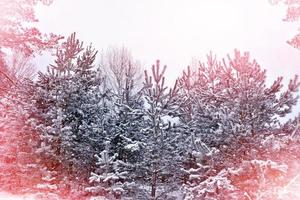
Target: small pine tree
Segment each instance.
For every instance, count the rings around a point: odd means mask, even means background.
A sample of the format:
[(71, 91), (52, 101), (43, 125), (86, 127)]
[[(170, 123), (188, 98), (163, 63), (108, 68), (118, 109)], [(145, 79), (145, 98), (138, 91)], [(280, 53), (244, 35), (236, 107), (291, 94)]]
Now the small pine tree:
[(166, 65), (161, 70), (159, 60), (156, 64), (152, 66), (152, 74), (149, 76), (147, 71), (145, 71), (145, 77), (143, 95), (145, 100), (144, 117), (143, 132), (144, 136), (143, 141), (145, 145), (143, 161), (142, 166), (145, 174), (144, 180), (151, 188), (149, 198), (154, 199), (159, 196), (162, 197), (177, 187), (178, 181), (176, 176), (180, 160), (180, 155), (176, 150), (181, 134), (175, 130), (171, 122), (177, 114), (179, 98), (178, 97), (178, 83), (176, 82), (173, 88), (169, 89), (165, 86), (165, 79), (164, 75), (166, 70)]
[(110, 151), (111, 145), (109, 141), (107, 141), (105, 150), (101, 151), (100, 156), (96, 155), (94, 156), (98, 159), (97, 163), (96, 163), (98, 167), (95, 172), (91, 172), (90, 181), (94, 186), (85, 189), (94, 196), (101, 197), (99, 196), (105, 197), (109, 199), (119, 199), (123, 196), (125, 192), (124, 187), (124, 183), (128, 176), (128, 172), (120, 170), (120, 162), (117, 158), (118, 154), (110, 155)]

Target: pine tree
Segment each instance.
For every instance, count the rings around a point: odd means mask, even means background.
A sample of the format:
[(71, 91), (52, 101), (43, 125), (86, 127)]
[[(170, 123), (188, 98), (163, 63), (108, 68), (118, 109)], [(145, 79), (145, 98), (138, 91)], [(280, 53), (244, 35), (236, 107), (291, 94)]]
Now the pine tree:
[[(201, 63), (197, 71), (191, 72), (189, 68), (180, 80), (180, 84), (184, 90), (180, 92), (188, 95), (187, 102), (181, 109), (182, 114), (180, 119), (183, 126), (189, 127), (190, 143), (186, 143), (191, 147), (187, 151), (191, 156), (188, 167), (184, 169), (189, 177), (198, 176), (198, 182), (206, 181), (210, 177), (216, 176), (222, 170), (240, 166), (242, 162), (258, 159), (266, 160), (275, 158), (267, 157), (272, 153), (266, 153), (272, 150), (262, 141), (271, 136), (278, 138), (277, 134), (281, 127), (280, 118), (285, 117), (296, 104), (298, 97), (295, 95), (299, 87), (299, 83), (296, 76), (290, 82), (286, 91), (281, 92), (282, 84), (282, 77), (279, 77), (270, 87), (266, 87), (265, 78), (266, 71), (262, 70), (255, 60), (251, 61), (248, 53), (242, 55), (236, 50), (234, 58), (228, 57), (228, 60), (217, 61), (216, 57), (208, 56), (207, 66)], [(193, 142), (193, 136), (195, 141), (199, 141), (201, 148), (197, 147), (197, 142)], [(189, 178), (188, 184), (193, 185)], [(274, 159), (274, 164), (278, 161)]]
[(23, 87), (14, 87), (14, 90), (9, 91), (1, 100), (1, 104), (0, 108), (1, 112), (1, 118), (0, 122), (1, 130), (1, 143), (2, 141), (0, 157), (1, 159), (0, 163), (1, 167), (0, 174), (2, 184), (1, 185), (2, 190), (13, 193), (40, 193), (41, 198), (45, 199), (47, 197), (58, 198), (57, 194), (55, 194), (58, 187), (57, 183), (53, 175), (53, 171), (46, 168), (41, 162), (41, 158), (38, 153), (40, 142), (39, 135), (33, 127), (35, 123), (30, 119), (30, 116), (34, 115), (36, 110), (31, 98), (34, 93), (34, 89), (32, 81), (28, 80), (23, 82)]
[(123, 171), (128, 171), (126, 179), (123, 175), (123, 186), (126, 190), (128, 194), (122, 194), (132, 196), (137, 190), (137, 186), (134, 181), (139, 176), (136, 174), (139, 164), (138, 164), (142, 158), (142, 145), (141, 141), (142, 135), (140, 132), (141, 126), (143, 122), (143, 114), (142, 110), (143, 106), (141, 78), (141, 67), (138, 61), (134, 60), (129, 51), (125, 48), (116, 49), (109, 49), (104, 58), (102, 63), (104, 71), (107, 76), (107, 80), (109, 87), (113, 94), (112, 99), (113, 103), (112, 110), (114, 114), (111, 125), (108, 130), (110, 133), (109, 139), (111, 143), (111, 154), (117, 154), (117, 159), (119, 163), (118, 167)]
[[(182, 118), (183, 124), (197, 124), (194, 130), (196, 137), (200, 137), (203, 142), (210, 147), (219, 148), (231, 144), (232, 140), (238, 140), (241, 142), (249, 137), (250, 141), (257, 137), (262, 137), (279, 127), (280, 118), (284, 117), (291, 112), (292, 107), (296, 104), (297, 100), (296, 94), (299, 84), (297, 77), (290, 81), (287, 91), (280, 93), (282, 86), (282, 77), (279, 77), (270, 87), (266, 87), (265, 78), (265, 73), (255, 61), (250, 61), (248, 53), (242, 55), (236, 50), (234, 59), (228, 58), (228, 62), (224, 61), (220, 62), (210, 55), (208, 58), (208, 65), (200, 64), (198, 71), (193, 73), (195, 77), (191, 77), (183, 76), (181, 80), (184, 93), (192, 93), (189, 102), (182, 109), (190, 110)], [(187, 83), (193, 78), (196, 80), (192, 87), (188, 88)], [(187, 118), (193, 118), (193, 121), (188, 122)]]
[(99, 156), (95, 155), (98, 161), (96, 163), (98, 167), (96, 171), (92, 173), (90, 178), (89, 178), (91, 183), (95, 183), (95, 186), (89, 187), (85, 189), (90, 192), (94, 195), (98, 197), (104, 197), (110, 199), (119, 199), (123, 196), (125, 192), (124, 187), (124, 180), (126, 180), (128, 176), (128, 172), (124, 171), (120, 171), (119, 165), (122, 164), (117, 158), (118, 155), (116, 154), (110, 156), (110, 151), (111, 145), (109, 141), (107, 141), (105, 150), (102, 151)]
[(57, 58), (54, 65), (49, 66), (47, 74), (40, 73), (38, 81), (34, 84), (35, 92), (31, 99), (34, 103), (36, 110), (30, 118), (34, 123), (34, 127), (39, 134), (40, 140), (40, 145), (38, 149), (39, 156), (42, 158), (42, 163), (50, 170), (56, 172), (56, 179), (64, 189), (69, 190), (71, 185), (76, 182), (83, 184), (79, 190), (84, 190), (84, 184), (88, 184), (88, 178), (90, 174), (95, 168), (95, 159), (94, 155), (104, 149), (104, 143), (106, 136), (106, 128), (109, 118), (108, 119), (109, 110), (105, 104), (108, 91), (103, 91), (103, 76), (94, 68), (93, 64), (97, 52), (90, 46), (83, 48), (83, 44), (72, 34), (57, 52)]
[(118, 159), (127, 162), (135, 163), (138, 156), (138, 152), (131, 152), (128, 147), (131, 145), (136, 145), (139, 141), (139, 135), (140, 129), (139, 125), (142, 121), (142, 115), (141, 109), (143, 105), (142, 96), (141, 92), (142, 88), (139, 84), (141, 75), (139, 62), (134, 60), (128, 50), (124, 48), (120, 49), (112, 49), (108, 51), (106, 56), (103, 60), (102, 67), (105, 72), (107, 81), (109, 86), (108, 87), (112, 93), (112, 100), (113, 102), (112, 111), (114, 115), (111, 125), (109, 129), (113, 151), (118, 154)]
[(165, 79), (164, 74), (166, 70), (166, 65), (161, 70), (159, 60), (156, 64), (152, 66), (152, 74), (149, 76), (147, 71), (145, 71), (145, 77), (143, 95), (145, 99), (144, 118), (144, 128), (143, 132), (144, 136), (143, 142), (145, 145), (142, 169), (145, 173), (144, 182), (151, 187), (149, 197), (150, 199), (161, 198), (166, 198), (167, 193), (173, 191), (178, 185), (178, 176), (176, 176), (179, 164), (181, 158), (176, 149), (181, 136), (181, 134), (175, 130), (172, 124), (172, 118), (176, 117), (177, 113), (179, 100), (178, 95), (178, 83), (176, 82), (173, 88), (168, 89), (165, 85)]

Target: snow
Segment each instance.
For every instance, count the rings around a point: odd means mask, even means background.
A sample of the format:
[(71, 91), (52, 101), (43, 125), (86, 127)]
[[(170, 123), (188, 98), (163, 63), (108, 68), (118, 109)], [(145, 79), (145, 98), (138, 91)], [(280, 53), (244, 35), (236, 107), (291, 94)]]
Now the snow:
[(125, 146), (125, 150), (126, 149), (133, 151), (138, 151), (140, 148), (139, 143), (132, 143), (134, 144), (129, 144)]
[(291, 200), (296, 200), (300, 199), (300, 174), (299, 174), (293, 178), (279, 193), (279, 199), (282, 200), (288, 199)]
[(10, 193), (0, 192), (0, 200), (37, 200), (31, 195), (27, 195), (23, 196), (8, 194)]

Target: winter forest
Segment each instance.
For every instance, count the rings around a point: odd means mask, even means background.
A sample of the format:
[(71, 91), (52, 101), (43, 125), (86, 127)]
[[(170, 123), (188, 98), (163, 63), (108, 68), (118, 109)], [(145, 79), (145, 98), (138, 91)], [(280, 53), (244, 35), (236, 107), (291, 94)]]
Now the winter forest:
[[(0, 0), (0, 200), (24, 198), (38, 200), (192, 200), (300, 200), (300, 113), (289, 119), (288, 114), (300, 111), (297, 102), (299, 93), (300, 81), (297, 73), (286, 85), (284, 77), (279, 77), (272, 80), (271, 84), (267, 83), (268, 71), (255, 60), (248, 51), (234, 50), (224, 57), (208, 52), (206, 59), (197, 60), (196, 64), (188, 66), (174, 82), (168, 80), (168, 69), (163, 60), (154, 61), (152, 66), (143, 66), (141, 61), (134, 57), (126, 47), (109, 48), (103, 52), (81, 40), (76, 32), (69, 35), (61, 35), (57, 33), (42, 33), (34, 24), (37, 20), (34, 10), (38, 4), (50, 8), (54, 2), (47, 0)], [(286, 15), (281, 23), (297, 22), (300, 17), (300, 0), (285, 0), (276, 2), (272, 1), (274, 7), (285, 7)], [(30, 61), (45, 52), (52, 52), (53, 61), (48, 61), (46, 70), (42, 70)], [(300, 33), (295, 32), (287, 43), (296, 50), (300, 50)]]

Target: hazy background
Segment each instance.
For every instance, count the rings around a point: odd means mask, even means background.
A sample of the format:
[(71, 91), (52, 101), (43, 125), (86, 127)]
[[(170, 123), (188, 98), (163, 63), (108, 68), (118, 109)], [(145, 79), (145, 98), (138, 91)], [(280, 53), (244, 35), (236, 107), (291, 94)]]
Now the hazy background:
[[(167, 64), (167, 78), (173, 82), (181, 73), (184, 68), (195, 58), (205, 61), (207, 53), (211, 51), (221, 58), (228, 54), (233, 55), (234, 49), (238, 49), (242, 51), (249, 51), (252, 58), (255, 58), (262, 68), (267, 69), (268, 84), (278, 76), (284, 76), (286, 81), (295, 74), (300, 74), (300, 51), (293, 48), (286, 43), (296, 32), (299, 27), (299, 23), (288, 23), (281, 21), (285, 16), (286, 7), (282, 5), (273, 6), (266, 0), (158, 0), (55, 0), (50, 7), (41, 6), (37, 7), (37, 17), (40, 21), (38, 25), (42, 32), (52, 32), (66, 36), (75, 31), (80, 39), (84, 41), (86, 45), (92, 42), (95, 48), (101, 51), (111, 46), (124, 46), (131, 50), (134, 57), (140, 60), (146, 69), (152, 65), (156, 59), (160, 59), (162, 64)], [(39, 69), (44, 70), (50, 60), (49, 56), (38, 57), (36, 62), (40, 64)], [(296, 115), (300, 110), (300, 102), (292, 114)]]

